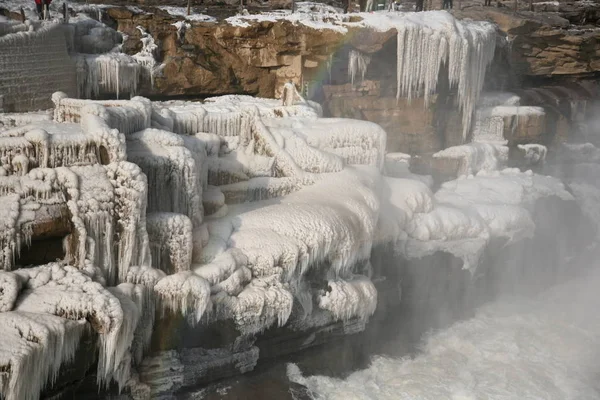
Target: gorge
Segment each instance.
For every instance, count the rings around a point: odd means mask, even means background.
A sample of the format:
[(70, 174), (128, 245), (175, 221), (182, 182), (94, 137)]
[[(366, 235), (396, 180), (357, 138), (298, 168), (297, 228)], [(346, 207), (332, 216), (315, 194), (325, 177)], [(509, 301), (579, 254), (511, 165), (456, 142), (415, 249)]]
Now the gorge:
[[(278, 10), (213, 16), (186, 11), (180, 5), (71, 3), (63, 16), (53, 4), (51, 20), (39, 21), (32, 5), (12, 0), (0, 3), (0, 315), (0, 394), (5, 399), (98, 398), (102, 399), (283, 398), (517, 398), (526, 392), (533, 398), (597, 399), (598, 389), (591, 379), (598, 329), (593, 314), (600, 198), (597, 75), (600, 63), (596, 3), (533, 3), (536, 12), (464, 3), (461, 11), (342, 12), (329, 4), (298, 2), (293, 12)], [(576, 352), (565, 366), (578, 373), (535, 370), (550, 352), (562, 346)], [(279, 99), (287, 82), (295, 84), (303, 98), (288, 106)], [(524, 377), (508, 388), (496, 374), (512, 367)], [(548, 334), (548, 349), (535, 353), (535, 347), (537, 329)], [(274, 387), (239, 394), (251, 380)], [(566, 329), (552, 332), (555, 312)]]

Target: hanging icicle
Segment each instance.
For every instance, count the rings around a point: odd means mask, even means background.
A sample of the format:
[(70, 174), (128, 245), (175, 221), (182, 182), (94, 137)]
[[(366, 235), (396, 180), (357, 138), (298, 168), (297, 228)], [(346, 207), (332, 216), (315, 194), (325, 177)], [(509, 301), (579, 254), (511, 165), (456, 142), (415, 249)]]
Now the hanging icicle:
[(462, 112), (463, 138), (464, 140), (470, 128), (473, 111), (482, 88), (486, 70), (494, 55), (496, 39), (494, 26), (487, 22), (457, 21), (450, 14), (443, 12), (419, 13), (419, 18), (394, 18), (389, 21), (397, 30), (397, 98), (404, 97), (411, 99), (423, 95), (426, 104), (430, 102), (430, 97), (436, 91), (441, 64), (447, 64), (450, 85), (458, 88), (459, 107)]
[(365, 77), (368, 65), (369, 65), (371, 60), (371, 56), (360, 52), (356, 50), (350, 50), (349, 54), (348, 67), (348, 73), (353, 85), (357, 74), (360, 74), (361, 80), (362, 82)]

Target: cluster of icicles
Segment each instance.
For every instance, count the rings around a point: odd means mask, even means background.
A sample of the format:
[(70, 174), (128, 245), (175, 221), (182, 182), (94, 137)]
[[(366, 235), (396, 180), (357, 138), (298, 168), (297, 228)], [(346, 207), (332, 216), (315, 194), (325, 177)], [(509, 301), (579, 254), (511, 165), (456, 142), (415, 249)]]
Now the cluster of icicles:
[(371, 60), (370, 56), (366, 54), (353, 49), (349, 53), (349, 58), (348, 71), (352, 84), (354, 84), (357, 75), (360, 75), (362, 81), (364, 80), (366, 72)]
[(120, 93), (127, 93), (136, 94), (139, 82), (142, 65), (134, 60), (129, 56), (119, 53), (107, 53), (98, 55), (79, 55), (77, 58), (77, 67), (78, 87), (79, 97), (86, 98), (96, 97), (103, 92), (114, 93), (118, 98)]
[[(196, 324), (211, 304), (212, 284), (229, 294), (216, 307), (218, 317), (228, 316), (243, 324), (248, 322), (256, 332), (277, 321), (282, 324), (288, 319), (292, 301), (291, 294), (275, 279), (272, 290), (253, 286), (238, 299), (232, 295), (251, 280), (250, 270), (233, 262), (223, 272), (238, 268), (225, 283), (193, 270), (193, 253), (201, 253), (209, 232), (203, 223), (202, 193), (207, 184), (205, 157), (218, 158), (223, 142), (237, 145), (241, 135), (249, 136), (257, 107), (212, 104), (183, 110), (176, 107), (156, 107), (145, 99), (137, 98), (127, 101), (98, 101), (70, 99), (63, 93), (55, 93), (52, 98), (55, 103), (54, 121), (23, 120), (23, 125), (0, 131), (0, 262), (4, 271), (0, 273), (0, 317), (5, 323), (2, 332), (8, 344), (0, 347), (0, 365), (11, 366), (11, 373), (0, 389), (5, 399), (36, 399), (42, 389), (56, 380), (61, 365), (72, 360), (81, 337), (91, 327), (99, 336), (98, 384), (100, 388), (114, 381), (121, 388), (130, 385), (144, 386), (134, 379), (130, 369), (138, 366), (151, 335), (156, 301), (162, 312), (181, 312)], [(23, 224), (35, 222), (37, 210), (66, 205), (73, 232), (64, 239), (65, 255), (64, 261), (26, 269), (15, 269), (19, 251), (32, 237)], [(284, 309), (269, 306), (264, 316), (247, 316), (246, 308), (270, 293), (279, 293), (278, 298), (287, 305)], [(239, 156), (248, 172), (256, 164), (261, 171), (270, 169), (274, 162), (261, 155), (255, 163), (250, 154)], [(171, 190), (161, 190), (161, 182), (171, 180)], [(219, 134), (194, 133), (199, 128), (207, 128)], [(178, 135), (170, 130), (184, 130), (189, 135)], [(154, 180), (149, 194), (147, 176)], [(208, 266), (201, 271), (220, 270), (214, 266)], [(272, 114), (276, 103), (265, 108)], [(140, 165), (124, 161), (126, 157)]]
[[(471, 126), (472, 115), (484, 82), (486, 71), (494, 56), (496, 40), (496, 32), (492, 24), (485, 22), (465, 22), (456, 20), (448, 13), (430, 12), (407, 17), (394, 14), (384, 19), (383, 24), (397, 30), (397, 89), (396, 98), (404, 97), (410, 100), (417, 97), (423, 96), (426, 104), (429, 104), (431, 95), (435, 94), (442, 65), (446, 66), (450, 85), (457, 88), (459, 104), (462, 114), (463, 140), (467, 135)], [(353, 84), (359, 73), (363, 80), (370, 61), (370, 56), (353, 49), (349, 53), (348, 73)], [(372, 29), (382, 29), (373, 25)]]
[(141, 27), (136, 27), (141, 33), (142, 48), (140, 52), (132, 56), (120, 52), (121, 40), (121, 35), (112, 29), (98, 22), (86, 19), (73, 24), (72, 35), (67, 37), (72, 42), (71, 47), (82, 52), (75, 55), (79, 98), (96, 98), (103, 93), (115, 95), (117, 100), (122, 92), (134, 97), (143, 78), (148, 79), (153, 86), (156, 64), (155, 53), (158, 48), (152, 36)]

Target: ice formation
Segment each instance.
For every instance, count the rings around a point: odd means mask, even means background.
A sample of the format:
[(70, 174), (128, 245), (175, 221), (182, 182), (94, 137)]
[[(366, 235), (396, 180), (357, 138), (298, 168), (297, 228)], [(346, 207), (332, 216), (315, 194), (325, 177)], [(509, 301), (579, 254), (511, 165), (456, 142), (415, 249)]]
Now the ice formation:
[[(15, 305), (14, 312), (20, 312), (55, 315), (72, 320), (89, 319), (92, 326), (100, 335), (99, 345), (98, 379), (99, 383), (107, 384), (114, 378), (121, 386), (126, 376), (119, 376), (120, 365), (126, 358), (138, 320), (140, 310), (120, 296), (116, 297), (99, 283), (95, 282), (75, 268), (58, 264), (51, 264), (44, 266), (14, 271), (23, 282), (22, 292)], [(68, 354), (55, 360), (41, 359), (42, 362), (60, 363), (61, 359), (67, 359), (72, 356), (77, 346), (79, 336), (66, 344)], [(58, 368), (60, 364), (54, 367), (54, 377)], [(46, 351), (54, 349), (47, 344)], [(35, 384), (43, 383), (39, 377)]]
[(382, 211), (388, 218), (381, 220), (378, 235), (378, 242), (394, 241), (396, 249), (409, 258), (419, 258), (440, 251), (446, 251), (463, 260), (463, 267), (475, 273), (483, 250), (491, 238), (504, 238), (510, 241), (517, 241), (532, 236), (535, 228), (530, 213), (538, 199), (551, 196), (555, 196), (566, 201), (574, 201), (573, 197), (558, 179), (534, 174), (530, 171), (524, 173), (516, 169), (505, 169), (501, 171), (481, 171), (476, 175), (463, 176), (455, 180), (444, 183), (436, 193), (432, 194), (427, 186), (420, 181), (389, 178), (385, 179), (384, 191), (390, 199), (390, 205), (383, 205)]
[(356, 76), (360, 74), (361, 80), (364, 80), (367, 68), (372, 58), (368, 55), (360, 52), (356, 50), (350, 50), (349, 54), (348, 69), (348, 73), (350, 77), (352, 85), (354, 83)]
[(458, 164), (458, 175), (467, 175), (476, 173), (480, 171), (493, 171), (502, 168), (508, 160), (508, 156), (509, 150), (507, 146), (490, 143), (475, 143), (477, 142), (463, 145), (450, 147), (433, 154), (433, 158), (444, 159), (457, 160)]
[(114, 93), (118, 98), (121, 93), (127, 93), (135, 95), (138, 87), (142, 65), (128, 55), (114, 52), (116, 53), (111, 53), (87, 55), (83, 54), (77, 57), (77, 73), (78, 79), (79, 97), (88, 98), (96, 97), (103, 92)]
[(186, 316), (193, 316), (189, 319), (192, 324), (199, 322), (205, 311), (210, 305), (210, 286), (208, 282), (190, 271), (181, 271), (165, 277), (156, 284), (155, 289), (164, 310), (170, 310), (181, 313)]
[[(545, 111), (540, 107), (526, 107), (520, 106), (520, 98), (512, 93), (498, 92), (482, 93), (480, 102), (474, 114), (474, 121), (472, 129), (472, 142), (444, 149), (432, 155), (435, 159), (450, 160), (457, 164), (457, 175), (463, 175), (474, 174), (480, 171), (492, 171), (501, 169), (507, 164), (509, 157), (508, 139), (518, 135), (519, 125), (527, 126), (531, 123), (542, 125), (540, 121), (545, 117)], [(516, 147), (523, 152), (523, 158), (529, 165), (538, 164), (544, 160), (547, 150), (543, 145), (535, 144), (520, 144)]]
[(544, 161), (546, 157), (547, 153), (547, 147), (543, 145), (537, 144), (525, 144), (523, 145), (518, 145), (517, 148), (523, 151), (525, 159), (531, 164), (536, 164)]
[(184, 215), (172, 213), (152, 213), (148, 215), (147, 223), (150, 247), (152, 255), (153, 264), (159, 269), (169, 274), (177, 272), (189, 271), (192, 258), (192, 231), (193, 226), (191, 220)]
[[(153, 87), (154, 84), (154, 78), (157, 68), (157, 63), (155, 54), (158, 48), (153, 37), (141, 26), (136, 27), (141, 33), (142, 48), (139, 52), (132, 56), (143, 68)], [(178, 27), (178, 35), (180, 29)]]
[(185, 36), (185, 31), (190, 28), (192, 28), (190, 24), (183, 21), (179, 21), (171, 25), (176, 26), (177, 32), (177, 36), (179, 41), (182, 42)]
[[(345, 34), (349, 32), (348, 28), (358, 26), (380, 31), (396, 30), (398, 35), (397, 56), (397, 97), (413, 98), (423, 96), (427, 105), (431, 95), (435, 93), (442, 64), (448, 65), (448, 77), (451, 85), (457, 87), (459, 104), (462, 114), (463, 138), (470, 132), (472, 115), (478, 102), (480, 92), (483, 86), (486, 70), (494, 55), (496, 39), (496, 31), (491, 23), (477, 21), (457, 20), (449, 13), (442, 11), (414, 13), (383, 12), (348, 14), (342, 14), (331, 8), (323, 9), (323, 6), (306, 3), (298, 13), (266, 13), (258, 15), (228, 17), (227, 22), (233, 25), (245, 28), (250, 26), (249, 21), (275, 21), (283, 19), (315, 29), (329, 29)], [(357, 72), (364, 76), (368, 63), (369, 55), (361, 55), (355, 50), (351, 50), (349, 57), (348, 72), (353, 83)], [(321, 12), (313, 12), (312, 7), (320, 8)]]
[(202, 181), (199, 177), (203, 165), (196, 165), (196, 161), (202, 163), (202, 156), (194, 156), (185, 146), (186, 142), (179, 136), (171, 132), (150, 128), (135, 133), (128, 136), (127, 147), (128, 159), (140, 166), (151, 182), (161, 182), (163, 185), (150, 186), (148, 196), (148, 212), (164, 211), (184, 214), (191, 218), (195, 225), (200, 225), (203, 213), (201, 200), (202, 190)]
[(375, 311), (377, 303), (377, 291), (370, 279), (362, 276), (358, 276), (348, 281), (340, 280), (328, 281), (328, 287), (318, 300), (319, 307), (331, 311), (336, 318), (343, 320), (348, 320), (352, 318), (366, 318), (372, 315)]
[[(143, 98), (101, 101), (76, 99), (55, 92), (53, 120), (18, 117), (0, 132), (0, 252), (0, 318), (7, 318), (6, 337), (23, 327), (41, 332), (42, 343), (52, 343), (64, 336), (64, 347), (28, 344), (31, 340), (15, 338), (23, 352), (0, 348), (0, 358), (19, 366), (19, 374), (28, 372), (33, 362), (44, 366), (26, 388), (19, 376), (11, 375), (2, 390), (6, 398), (34, 398), (46, 384), (51, 384), (62, 364), (72, 359), (84, 329), (99, 337), (98, 383), (100, 387), (114, 383), (121, 389), (137, 382), (143, 386), (144, 374), (136, 375), (150, 342), (156, 310), (158, 318), (180, 313), (191, 325), (230, 319), (241, 334), (251, 336), (274, 326), (319, 326), (335, 321), (365, 323), (377, 307), (377, 291), (369, 276), (371, 251), (374, 245), (390, 245), (396, 253), (411, 260), (443, 250), (463, 259), (465, 268), (476, 271), (481, 254), (491, 239), (500, 237), (511, 243), (530, 236), (535, 228), (531, 214), (537, 198), (557, 196), (569, 202), (574, 199), (557, 179), (502, 168), (504, 146), (481, 142), (443, 151), (458, 154), (465, 160), (462, 177), (446, 182), (434, 194), (431, 177), (421, 177), (409, 171), (410, 156), (400, 153), (386, 154), (386, 133), (379, 125), (364, 121), (322, 118), (321, 107), (309, 101), (284, 107), (279, 100), (234, 96), (208, 99), (202, 103), (176, 101), (155, 103)], [(65, 237), (64, 261), (31, 268), (21, 268), (18, 254), (32, 244), (31, 224), (41, 206), (66, 206), (70, 231)], [(432, 53), (448, 39), (440, 36), (430, 49)], [(542, 147), (529, 145), (523, 151), (542, 154)], [(422, 35), (421, 28), (407, 29), (402, 35)], [(474, 34), (458, 28), (456, 40)], [(469, 59), (471, 71), (486, 61)], [(425, 80), (408, 84), (434, 88)], [(33, 326), (28, 313), (42, 315)], [(309, 280), (323, 284), (318, 289)]]
[(216, 22), (216, 19), (214, 17), (207, 15), (193, 12), (189, 15), (187, 15), (187, 10), (185, 7), (163, 6), (158, 7), (173, 16), (186, 18), (184, 19), (188, 21), (209, 22)]
[(73, 321), (47, 314), (9, 311), (0, 313), (0, 320), (2, 328), (2, 340), (0, 344), (0, 363), (8, 376), (4, 378), (0, 388), (3, 398), (10, 400), (33, 400), (38, 399), (41, 391), (57, 377), (61, 365), (66, 364), (73, 359), (81, 337), (86, 329), (86, 324), (82, 321)]
[(389, 13), (361, 14), (364, 20), (358, 23), (379, 31), (394, 29), (398, 31), (397, 50), (397, 97), (413, 98), (423, 96), (427, 105), (430, 97), (436, 90), (441, 64), (448, 65), (448, 77), (451, 85), (457, 87), (459, 103), (462, 114), (463, 138), (465, 139), (470, 130), (472, 115), (478, 100), (483, 84), (487, 67), (493, 59), (496, 40), (496, 33), (493, 25), (485, 22), (455, 20), (452, 15), (443, 11), (417, 13)]
[(283, 106), (292, 106), (296, 100), (302, 101), (304, 100), (298, 92), (297, 88), (293, 82), (289, 81), (284, 86), (283, 91), (281, 97)]

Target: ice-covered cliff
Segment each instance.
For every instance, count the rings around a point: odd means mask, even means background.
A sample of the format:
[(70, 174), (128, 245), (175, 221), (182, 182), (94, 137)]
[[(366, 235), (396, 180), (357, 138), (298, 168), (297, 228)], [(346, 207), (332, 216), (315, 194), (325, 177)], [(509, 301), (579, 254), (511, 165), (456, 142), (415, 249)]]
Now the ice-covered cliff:
[[(538, 118), (544, 112), (534, 107), (518, 107), (518, 96), (480, 95), (485, 72), (493, 54), (495, 34), (492, 24), (456, 21), (449, 13), (364, 15), (359, 19), (310, 20), (302, 13), (287, 20), (344, 33), (357, 27), (397, 32), (397, 97), (433, 96), (444, 67), (449, 82), (456, 87), (463, 118), (462, 142), (473, 124), (473, 142), (439, 151), (433, 158), (458, 164), (453, 176), (442, 184), (410, 170), (411, 155), (387, 152), (387, 134), (377, 123), (343, 118), (324, 118), (320, 104), (303, 100), (286, 107), (278, 100), (236, 95), (209, 98), (202, 102), (176, 101), (153, 102), (143, 97), (133, 97), (142, 81), (151, 82), (161, 67), (156, 65), (154, 37), (140, 27), (142, 49), (132, 57), (119, 52), (120, 34), (93, 19), (79, 16), (67, 24), (8, 24), (0, 32), (0, 46), (40, 48), (49, 37), (61, 43), (61, 54), (74, 56), (62, 66), (71, 80), (65, 92), (46, 93), (55, 82), (41, 91), (54, 106), (50, 112), (0, 113), (0, 309), (0, 334), (7, 339), (0, 344), (0, 391), (5, 399), (35, 399), (61, 379), (61, 370), (75, 359), (84, 337), (92, 336), (97, 355), (91, 355), (97, 389), (124, 393), (135, 399), (154, 398), (238, 371), (247, 372), (254, 367), (261, 352), (257, 337), (277, 329), (314, 336), (339, 329), (344, 333), (360, 332), (376, 311), (381, 296), (375, 281), (385, 279), (372, 260), (381, 248), (391, 257), (387, 270), (441, 254), (454, 258), (468, 277), (476, 276), (492, 244), (515, 245), (535, 236), (539, 204), (549, 199), (563, 206), (576, 206), (574, 197), (558, 179), (507, 166), (508, 150), (504, 136), (519, 121)], [(357, 80), (375, 62), (356, 52), (350, 62), (350, 76)], [(544, 161), (546, 147), (529, 143), (521, 147), (528, 166)], [(6, 107), (19, 111), (19, 92), (0, 77)], [(33, 84), (24, 80), (6, 53), (1, 53), (0, 65), (9, 65), (27, 99)], [(226, 22), (240, 28), (257, 17), (237, 17)], [(107, 95), (132, 97), (128, 100), (89, 100)], [(31, 62), (31, 54), (26, 51), (16, 59)]]
[[(430, 181), (401, 168), (408, 158), (385, 154), (385, 132), (377, 125), (363, 121), (320, 118), (320, 107), (310, 101), (283, 108), (279, 101), (239, 96), (218, 97), (202, 102), (151, 102), (143, 98), (114, 101), (77, 100), (56, 92), (53, 119), (47, 115), (20, 122), (0, 132), (2, 207), (3, 312), (11, 322), (1, 329), (31, 333), (14, 338), (15, 342), (2, 352), (6, 366), (21, 365), (10, 369), (3, 391), (6, 398), (35, 398), (42, 388), (52, 383), (61, 365), (71, 360), (84, 329), (92, 329), (99, 337), (98, 383), (104, 385), (114, 381), (130, 389), (147, 383), (153, 394), (165, 389), (151, 380), (143, 383), (153, 367), (142, 361), (156, 317), (181, 314), (191, 326), (231, 320), (242, 336), (254, 335), (272, 326), (294, 325), (300, 327), (319, 326), (332, 321), (367, 320), (377, 307), (377, 291), (371, 280), (370, 256), (373, 246), (387, 245), (407, 260), (445, 251), (462, 259), (466, 268), (474, 272), (487, 243), (496, 237), (516, 241), (531, 236), (535, 228), (531, 214), (538, 198), (557, 196), (567, 202), (573, 199), (558, 180), (514, 169), (487, 171), (449, 181), (434, 193)], [(36, 213), (45, 208), (65, 203), (71, 225), (64, 239), (61, 260), (32, 268), (20, 262), (21, 254), (37, 251)], [(34, 385), (24, 385), (23, 375), (33, 365), (47, 365), (35, 375)], [(142, 383), (135, 381), (133, 370), (141, 371)]]

